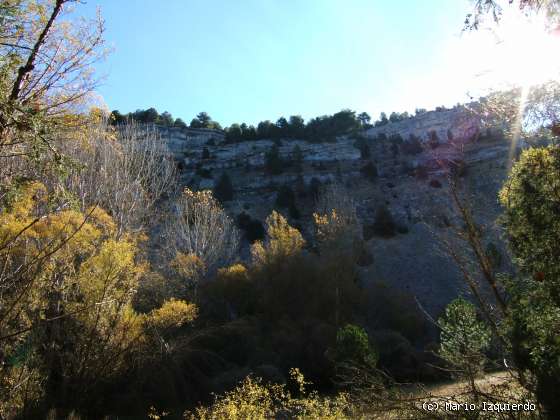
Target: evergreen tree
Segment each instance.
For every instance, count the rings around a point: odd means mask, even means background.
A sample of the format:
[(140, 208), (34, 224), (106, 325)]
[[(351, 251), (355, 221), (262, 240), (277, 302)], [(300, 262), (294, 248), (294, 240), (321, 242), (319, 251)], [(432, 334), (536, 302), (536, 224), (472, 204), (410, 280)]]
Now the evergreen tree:
[(180, 118), (177, 118), (174, 122), (173, 126), (174, 125), (176, 127), (183, 128), (187, 128), (187, 126), (185, 122)]
[(278, 146), (274, 143), (265, 156), (265, 168), (266, 172), (272, 175), (276, 175), (282, 173), (283, 169), (284, 163), (280, 156)]

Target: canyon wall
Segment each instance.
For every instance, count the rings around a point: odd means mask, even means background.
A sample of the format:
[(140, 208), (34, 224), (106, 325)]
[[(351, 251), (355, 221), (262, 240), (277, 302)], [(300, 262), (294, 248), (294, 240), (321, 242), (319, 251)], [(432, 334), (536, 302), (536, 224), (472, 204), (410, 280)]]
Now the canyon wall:
[[(453, 206), (447, 193), (449, 168), (444, 162), (460, 161), (464, 167), (461, 181), (469, 192), (476, 216), (481, 225), (488, 226), (485, 242), (494, 244), (506, 255), (496, 220), (501, 211), (497, 203), (497, 194), (509, 167), (510, 146), (503, 140), (482, 141), (475, 135), (479, 129), (477, 122), (461, 109), (449, 110), (428, 112), (417, 117), (371, 129), (361, 135), (340, 136), (331, 142), (313, 143), (295, 139), (261, 140), (227, 144), (222, 133), (215, 130), (186, 131), (173, 128), (162, 128), (160, 133), (178, 161), (182, 184), (192, 189), (213, 189), (221, 175), (227, 172), (233, 184), (234, 198), (223, 205), (232, 218), (244, 213), (264, 223), (273, 208), (283, 213), (292, 225), (297, 226), (311, 245), (314, 239), (312, 216), (315, 206), (312, 190), (314, 186), (335, 182), (344, 186), (353, 196), (357, 204), (358, 215), (365, 232), (374, 223), (377, 210), (381, 205), (389, 209), (400, 231), (390, 238), (364, 236), (373, 263), (360, 267), (360, 277), (365, 284), (382, 281), (414, 295), (427, 311), (436, 316), (452, 298), (469, 293), (456, 266), (440, 249), (438, 236), (450, 234), (449, 226), (461, 223), (453, 211)], [(411, 134), (426, 141), (430, 130), (436, 131), (441, 143), (411, 154), (390, 139), (382, 140), (378, 134), (400, 134), (405, 140)], [(278, 207), (276, 199), (281, 187), (294, 190), (297, 214)], [(266, 170), (265, 155), (277, 145), (283, 164), (281, 173), (272, 174)], [(302, 158), (301, 164), (295, 165), (292, 158), (297, 147)], [(360, 151), (359, 142), (365, 142), (370, 150), (367, 156)], [(242, 258), (249, 258), (249, 243), (243, 243)], [(375, 177), (370, 171), (375, 167)]]
[(384, 134), (388, 137), (392, 135), (399, 135), (406, 140), (412, 135), (424, 140), (428, 140), (430, 132), (435, 132), (441, 143), (451, 140), (469, 140), (479, 132), (480, 128), (480, 124), (476, 117), (472, 114), (463, 106), (457, 106), (451, 109), (444, 109), (425, 112), (416, 116), (397, 122), (390, 122), (385, 125), (371, 128), (366, 131), (366, 135), (370, 138), (377, 138), (380, 134)]

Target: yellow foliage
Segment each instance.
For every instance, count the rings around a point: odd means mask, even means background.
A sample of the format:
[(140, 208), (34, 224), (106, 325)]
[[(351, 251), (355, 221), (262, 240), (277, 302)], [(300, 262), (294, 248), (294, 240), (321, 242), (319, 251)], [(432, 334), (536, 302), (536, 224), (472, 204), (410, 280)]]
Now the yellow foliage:
[(332, 209), (330, 214), (321, 215), (314, 212), (313, 216), (315, 225), (317, 232), (317, 237), (320, 242), (331, 240), (336, 237), (339, 232), (342, 222), (341, 218), (338, 215), (336, 209)]
[(323, 214), (314, 213), (313, 215), (317, 240), (321, 253), (328, 258), (334, 258), (342, 253), (348, 253), (356, 255), (360, 252), (360, 235), (357, 222), (352, 214), (346, 214), (342, 211), (335, 209), (331, 209), (329, 213)]
[(88, 117), (95, 122), (99, 123), (104, 119), (107, 117), (107, 112), (104, 110), (98, 107), (94, 107), (90, 108)]
[(183, 194), (188, 198), (193, 199), (194, 202), (202, 204), (208, 203), (217, 204), (217, 203), (212, 194), (212, 191), (208, 190), (197, 191), (193, 191), (188, 188), (183, 189)]
[(284, 217), (275, 211), (266, 219), (268, 240), (263, 244), (260, 240), (253, 245), (251, 251), (254, 262), (258, 265), (269, 263), (279, 259), (292, 256), (297, 254), (303, 249), (305, 242), (300, 232), (296, 229), (290, 226)]
[(239, 420), (243, 419), (262, 420), (274, 418), (274, 407), (276, 400), (285, 400), (285, 393), (283, 387), (279, 385), (263, 385), (260, 379), (254, 379), (247, 377), (242, 384), (232, 391), (217, 399), (211, 407), (200, 407), (196, 409), (194, 413), (186, 413), (184, 418), (193, 419), (208, 420), (212, 419), (229, 420)]
[(101, 247), (97, 253), (86, 260), (80, 267), (79, 280), (80, 290), (84, 295), (85, 301), (89, 303), (99, 303), (109, 298), (120, 300), (133, 293), (137, 287), (138, 279), (140, 275), (144, 271), (144, 267), (135, 263), (135, 249), (133, 243), (125, 241), (108, 240), (102, 243)]
[(192, 253), (186, 254), (179, 252), (177, 252), (175, 257), (171, 264), (172, 268), (182, 277), (195, 280), (201, 277), (206, 271), (206, 265), (202, 259), (196, 255)]
[(114, 235), (117, 231), (117, 225), (114, 221), (112, 217), (104, 210), (99, 207), (88, 208), (87, 215), (88, 213), (89, 217), (88, 221), (93, 224), (101, 230), (106, 235)]
[(306, 387), (313, 384), (305, 380), (304, 375), (296, 368), (292, 368), (289, 373), (292, 380), (298, 388), (298, 390), (302, 397), (298, 399), (294, 398), (288, 398), (285, 403), (285, 410), (294, 414), (294, 418), (301, 419), (317, 419), (330, 420), (352, 418), (356, 418), (349, 415), (351, 408), (349, 397), (346, 393), (341, 393), (330, 398), (321, 398), (316, 390), (308, 393)]
[(291, 377), (295, 382), (303, 396), (299, 398), (293, 398), (286, 389), (285, 385), (273, 384), (264, 384), (260, 378), (255, 379), (248, 377), (235, 389), (216, 399), (213, 405), (209, 407), (199, 407), (193, 412), (185, 412), (185, 419), (214, 420), (243, 420), (247, 419), (260, 420), (275, 418), (308, 419), (319, 419), (328, 420), (353, 418), (350, 414), (350, 402), (347, 394), (342, 394), (329, 398), (321, 398), (317, 392), (305, 393), (306, 382), (299, 370), (293, 368), (290, 372)]
[(218, 272), (218, 278), (226, 280), (233, 279), (247, 278), (248, 274), (247, 268), (241, 264), (234, 264), (228, 267), (219, 269)]
[(42, 268), (43, 274), (47, 274), (53, 269), (65, 264), (70, 271), (77, 256), (84, 257), (94, 252), (101, 242), (114, 232), (114, 224), (108, 215), (101, 209), (94, 209), (89, 217), (75, 210), (61, 210), (38, 217), (38, 208), (47, 201), (45, 187), (39, 183), (30, 183), (22, 189), (10, 207), (0, 212), (0, 245), (9, 256), (14, 266), (23, 262), (36, 261), (47, 256), (56, 251), (44, 264)]
[(47, 200), (47, 191), (45, 186), (39, 182), (30, 182), (22, 187), (21, 190), (17, 192), (14, 200), (10, 207), (10, 213), (15, 217), (26, 217), (32, 214), (33, 210), (40, 204), (46, 204)]
[(172, 328), (178, 328), (185, 324), (193, 321), (197, 317), (198, 309), (196, 305), (182, 300), (170, 299), (163, 304), (162, 307), (154, 310), (148, 315), (148, 323), (159, 330), (166, 330)]
[[(125, 234), (120, 240), (115, 239), (116, 225), (110, 216), (100, 208), (93, 208), (86, 214), (70, 209), (54, 210), (39, 217), (47, 200), (47, 190), (41, 183), (30, 183), (22, 188), (8, 208), (3, 209), (0, 213), (0, 252), (6, 275), (11, 275), (19, 281), (0, 296), (0, 315), (5, 315), (1, 308), (10, 308), (13, 322), (10, 326), (14, 331), (30, 329), (36, 324), (36, 331), (43, 326), (42, 320), (53, 317), (50, 321), (79, 326), (76, 330), (70, 329), (65, 330), (66, 339), (72, 344), (73, 354), (64, 355), (64, 370), (72, 372), (75, 366), (80, 365), (84, 375), (101, 375), (102, 368), (108, 376), (128, 363), (127, 356), (136, 344), (144, 340), (145, 317), (136, 313), (131, 306), (131, 300), (137, 288), (139, 277), (147, 268), (136, 261), (136, 241)], [(26, 337), (16, 335), (13, 344), (4, 341), (5, 350), (11, 351), (19, 345), (17, 340)], [(64, 308), (64, 316), (58, 320), (52, 308)], [(77, 323), (66, 322), (71, 316)], [(0, 387), (5, 379), (0, 376)], [(21, 362), (24, 368), (28, 358)]]
[[(128, 302), (120, 308), (118, 312), (115, 311), (115, 306), (111, 307), (99, 307), (100, 312), (99, 323), (93, 325), (94, 313), (90, 312), (85, 324), (90, 328), (94, 327), (96, 333), (108, 338), (106, 348), (101, 351), (117, 353), (120, 357), (111, 357), (112, 369), (113, 372), (118, 372), (130, 363), (130, 359), (123, 352), (127, 350), (130, 352), (137, 350), (144, 344), (148, 342), (145, 333), (146, 316), (136, 312)], [(96, 369), (94, 366), (91, 373), (96, 374)], [(113, 310), (112, 314), (108, 311)]]

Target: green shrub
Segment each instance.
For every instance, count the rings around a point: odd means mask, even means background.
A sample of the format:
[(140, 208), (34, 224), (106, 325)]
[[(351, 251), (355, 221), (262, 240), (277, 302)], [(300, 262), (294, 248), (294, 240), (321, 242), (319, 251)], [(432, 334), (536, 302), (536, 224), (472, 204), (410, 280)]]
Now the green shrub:
[(545, 406), (551, 418), (557, 417), (560, 412), (560, 345), (558, 338), (558, 328), (560, 317), (560, 208), (560, 198), (558, 184), (560, 169), (560, 146), (553, 145), (543, 148), (533, 148), (523, 151), (518, 162), (514, 166), (499, 195), (504, 211), (502, 222), (506, 229), (510, 247), (520, 272), (518, 277), (505, 283), (509, 297), (509, 305), (511, 324), (510, 334), (515, 362), (524, 375), (533, 375), (538, 400)]
[(560, 177), (560, 146), (551, 146), (546, 148), (532, 149), (523, 152), (520, 159), (514, 166), (508, 180), (500, 192), (500, 201), (504, 209), (504, 216), (502, 221), (507, 231), (509, 243), (523, 273), (533, 277), (537, 273), (543, 273), (551, 289), (558, 286), (560, 277), (560, 196), (558, 192), (558, 181)]
[(378, 354), (372, 347), (369, 341), (368, 335), (364, 329), (358, 326), (350, 324), (347, 324), (346, 326), (338, 330), (336, 340), (335, 355), (335, 359), (337, 362), (348, 363), (354, 363), (371, 367), (375, 367), (378, 359)]
[(440, 354), (442, 358), (451, 364), (459, 375), (466, 375), (471, 378), (482, 370), (486, 358), (484, 352), (490, 346), (490, 328), (483, 322), (478, 319), (476, 307), (471, 303), (461, 298), (458, 298), (451, 302), (446, 308), (444, 316), (438, 320), (438, 324), (441, 329), (441, 339)]
[(234, 193), (233, 186), (230, 178), (228, 174), (224, 172), (219, 179), (214, 189), (214, 194), (215, 198), (222, 202), (229, 201), (233, 199)]

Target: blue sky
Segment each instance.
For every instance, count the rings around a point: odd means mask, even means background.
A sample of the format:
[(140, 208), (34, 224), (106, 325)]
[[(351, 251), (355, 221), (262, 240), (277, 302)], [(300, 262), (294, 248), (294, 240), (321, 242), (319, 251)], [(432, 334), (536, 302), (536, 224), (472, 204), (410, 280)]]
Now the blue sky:
[(205, 111), (224, 126), (236, 122), (256, 123), (261, 120), (299, 114), (306, 119), (323, 114), (331, 114), (343, 108), (369, 112), (375, 120), (381, 111), (413, 111), (417, 107), (432, 108), (438, 105), (450, 105), (467, 100), (468, 85), (460, 69), (475, 57), (462, 57), (463, 39), (471, 34), (461, 34), (463, 20), (472, 6), (465, 0), (162, 0), (87, 0), (86, 6), (78, 6), (77, 13), (89, 15), (99, 6), (106, 21), (106, 39), (114, 51), (105, 62), (98, 65), (99, 72), (108, 75), (99, 90), (109, 108), (127, 112), (154, 106), (161, 112), (166, 110), (188, 122), (200, 111)]

